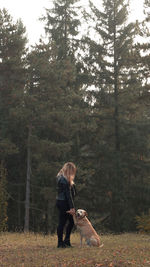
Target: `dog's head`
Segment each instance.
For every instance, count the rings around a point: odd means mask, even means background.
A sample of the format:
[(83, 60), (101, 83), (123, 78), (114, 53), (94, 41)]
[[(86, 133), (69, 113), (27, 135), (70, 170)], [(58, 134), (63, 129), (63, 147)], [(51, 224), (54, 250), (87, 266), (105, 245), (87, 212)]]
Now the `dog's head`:
[(85, 216), (89, 216), (88, 215), (86, 211), (82, 209), (78, 209), (76, 212), (76, 217), (81, 219), (85, 217)]

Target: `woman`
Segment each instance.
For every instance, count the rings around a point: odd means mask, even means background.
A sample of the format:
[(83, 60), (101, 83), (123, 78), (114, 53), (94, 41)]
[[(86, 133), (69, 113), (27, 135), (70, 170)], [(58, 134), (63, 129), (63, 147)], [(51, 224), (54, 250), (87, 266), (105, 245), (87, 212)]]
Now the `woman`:
[[(59, 213), (59, 221), (57, 229), (58, 245), (57, 247), (60, 248), (71, 247), (70, 240), (70, 236), (72, 229), (74, 225), (73, 216), (71, 216), (75, 213), (74, 198), (76, 194), (75, 186), (74, 184), (74, 180), (76, 172), (76, 166), (71, 162), (67, 162), (59, 172), (57, 175), (57, 179), (58, 193), (56, 203)], [(64, 241), (63, 240), (63, 236), (64, 226), (68, 220), (68, 224), (66, 228), (66, 233)]]

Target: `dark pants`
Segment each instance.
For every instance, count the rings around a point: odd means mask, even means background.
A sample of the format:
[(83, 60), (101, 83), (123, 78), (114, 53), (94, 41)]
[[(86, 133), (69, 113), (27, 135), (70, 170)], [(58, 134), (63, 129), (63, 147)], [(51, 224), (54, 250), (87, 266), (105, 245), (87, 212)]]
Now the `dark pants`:
[(66, 202), (65, 201), (57, 200), (56, 204), (59, 212), (59, 220), (57, 230), (58, 242), (59, 244), (63, 242), (63, 234), (64, 228), (67, 222), (68, 222), (66, 229), (65, 241), (71, 240), (70, 239), (70, 235), (74, 225), (73, 216), (65, 212), (69, 210), (69, 207), (68, 207)]

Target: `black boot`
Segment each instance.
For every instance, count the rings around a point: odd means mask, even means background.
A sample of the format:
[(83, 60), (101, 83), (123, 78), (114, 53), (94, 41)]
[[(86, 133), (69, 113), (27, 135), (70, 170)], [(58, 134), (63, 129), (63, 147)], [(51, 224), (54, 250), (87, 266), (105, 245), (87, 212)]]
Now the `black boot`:
[(71, 242), (70, 244), (70, 239), (65, 239), (64, 242), (65, 247), (69, 247), (67, 248), (72, 247)]
[(63, 241), (58, 241), (57, 249), (58, 248), (65, 248), (66, 246)]

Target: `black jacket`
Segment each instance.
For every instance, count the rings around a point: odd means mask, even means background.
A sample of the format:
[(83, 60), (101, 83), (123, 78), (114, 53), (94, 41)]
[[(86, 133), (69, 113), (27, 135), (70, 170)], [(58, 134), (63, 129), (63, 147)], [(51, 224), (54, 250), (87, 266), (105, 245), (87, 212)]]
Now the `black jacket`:
[(57, 184), (58, 194), (56, 198), (57, 200), (61, 200), (66, 202), (66, 206), (67, 205), (69, 209), (75, 208), (74, 203), (74, 198), (76, 194), (76, 192), (75, 185), (70, 186), (70, 185), (66, 178), (62, 175), (58, 177), (57, 178)]

